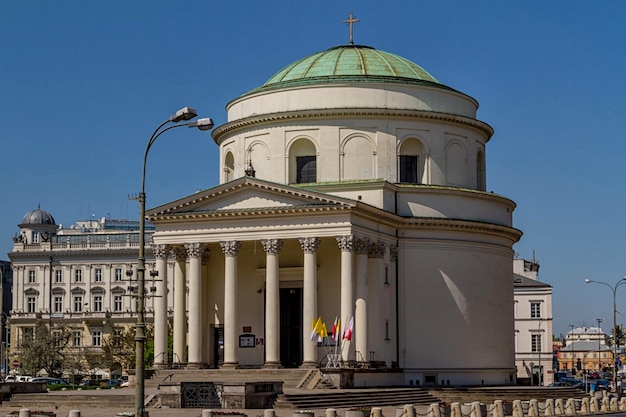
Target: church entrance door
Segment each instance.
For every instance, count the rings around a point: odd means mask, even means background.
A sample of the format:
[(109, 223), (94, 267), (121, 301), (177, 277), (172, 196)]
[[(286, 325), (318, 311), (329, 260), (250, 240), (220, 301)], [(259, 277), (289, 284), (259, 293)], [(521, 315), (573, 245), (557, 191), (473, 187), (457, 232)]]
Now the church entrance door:
[(286, 368), (296, 368), (300, 366), (302, 362), (302, 288), (281, 288), (280, 291), (280, 354), (281, 365)]

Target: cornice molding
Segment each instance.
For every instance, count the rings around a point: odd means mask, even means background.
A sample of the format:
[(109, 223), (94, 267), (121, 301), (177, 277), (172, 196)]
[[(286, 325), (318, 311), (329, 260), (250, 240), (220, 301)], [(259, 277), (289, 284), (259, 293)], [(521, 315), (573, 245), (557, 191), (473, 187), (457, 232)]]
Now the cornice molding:
[(486, 135), (487, 142), (494, 133), (493, 128), (486, 123), (469, 117), (438, 112), (419, 110), (381, 109), (365, 109), (314, 109), (290, 112), (279, 112), (243, 118), (222, 125), (213, 130), (212, 137), (218, 145), (223, 136), (254, 125), (308, 119), (341, 118), (387, 118), (427, 120), (457, 124), (476, 129)]

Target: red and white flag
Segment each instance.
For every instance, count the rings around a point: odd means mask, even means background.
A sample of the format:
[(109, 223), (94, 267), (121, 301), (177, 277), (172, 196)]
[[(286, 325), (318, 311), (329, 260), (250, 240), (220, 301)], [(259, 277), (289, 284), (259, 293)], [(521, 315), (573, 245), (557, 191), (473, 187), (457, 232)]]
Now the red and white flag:
[(336, 317), (331, 329), (332, 340), (336, 341), (339, 339), (340, 325), (340, 319), (339, 319)]
[(351, 318), (348, 325), (344, 331), (343, 335), (343, 339), (345, 340), (349, 340), (350, 341), (352, 337), (354, 323), (354, 319), (352, 316)]

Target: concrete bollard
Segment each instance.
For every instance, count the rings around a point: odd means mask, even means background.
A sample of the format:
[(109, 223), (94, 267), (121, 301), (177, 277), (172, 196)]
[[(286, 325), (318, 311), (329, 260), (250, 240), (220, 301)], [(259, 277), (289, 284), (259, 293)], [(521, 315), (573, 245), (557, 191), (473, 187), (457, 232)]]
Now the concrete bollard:
[(545, 402), (545, 406), (544, 415), (547, 416), (553, 416), (555, 415), (554, 408), (554, 400), (552, 399), (546, 399)]
[(430, 404), (429, 409), (427, 415), (427, 417), (441, 417), (441, 412), (440, 407), (438, 403), (432, 403), (434, 404)]
[(214, 411), (210, 409), (203, 409), (201, 413), (201, 416), (204, 417), (214, 417)]
[(271, 409), (265, 409), (264, 412), (263, 416), (266, 417), (275, 417), (275, 410)]
[(470, 417), (483, 417), (482, 414), (482, 410), (481, 403), (477, 401), (471, 403)]
[(539, 415), (538, 400), (534, 399), (529, 400), (528, 417), (538, 417)]
[(19, 413), (19, 417), (31, 417), (31, 410), (29, 409), (20, 409)]
[(413, 404), (405, 404), (403, 408), (403, 416), (406, 417), (414, 417), (416, 416), (415, 411)]
[(450, 417), (463, 417), (461, 408), (461, 404), (458, 402), (453, 402), (452, 404), (451, 402)]
[(79, 410), (70, 410), (68, 416), (69, 417), (81, 417), (81, 411)]
[(602, 397), (601, 401), (600, 410), (600, 411), (605, 412), (606, 412), (610, 411), (609, 402), (609, 398), (607, 397)]
[(590, 402), (588, 397), (584, 397), (581, 401), (581, 406), (580, 413), (583, 414), (589, 414), (590, 412)]
[(327, 408), (325, 412), (325, 417), (337, 417), (337, 410), (333, 408)]
[(626, 397), (623, 397), (619, 399), (619, 411), (626, 411)]
[(565, 415), (576, 415), (576, 407), (575, 400), (572, 398), (568, 398), (565, 405)]
[(502, 400), (495, 400), (494, 402), (493, 413), (492, 417), (504, 417), (504, 405)]
[(611, 397), (609, 400), (609, 405), (610, 411), (619, 411), (618, 398), (616, 397)]
[(599, 408), (599, 403), (598, 398), (594, 397), (591, 397), (590, 400), (590, 411), (591, 413), (595, 413), (599, 412), (600, 406)]
[(524, 413), (523, 406), (521, 400), (514, 400), (513, 403), (512, 417), (524, 417)]
[(564, 404), (562, 399), (555, 399), (555, 416), (560, 416), (564, 415)]
[(370, 416), (373, 417), (383, 417), (382, 410), (382, 408), (380, 407), (372, 407), (370, 412)]

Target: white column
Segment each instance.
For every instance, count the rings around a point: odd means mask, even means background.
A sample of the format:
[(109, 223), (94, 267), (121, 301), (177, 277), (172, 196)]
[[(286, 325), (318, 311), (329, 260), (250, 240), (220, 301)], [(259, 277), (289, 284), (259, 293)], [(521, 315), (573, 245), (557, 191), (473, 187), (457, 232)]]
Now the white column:
[(154, 245), (152, 250), (156, 259), (156, 270), (158, 274), (156, 278), (156, 292), (154, 302), (154, 366), (158, 368), (165, 368), (168, 364), (167, 344), (168, 340), (167, 305), (167, 265), (168, 247), (165, 245)]
[(237, 255), (241, 246), (240, 241), (224, 241), (219, 243), (225, 255), (225, 274), (224, 297), (224, 361), (222, 367), (227, 368), (236, 368), (238, 364), (237, 315)]
[(303, 362), (301, 367), (306, 368), (317, 367), (317, 342), (310, 339), (311, 334), (310, 325), (312, 321), (317, 319), (317, 283), (316, 274), (317, 270), (316, 253), (320, 243), (320, 239), (315, 237), (309, 237), (307, 238), (300, 238), (299, 242), (304, 253), (303, 300), (303, 324), (302, 328), (303, 352)]
[(173, 364), (184, 364), (187, 362), (186, 349), (186, 282), (185, 272), (186, 256), (185, 250), (181, 247), (173, 247), (171, 253), (175, 260), (174, 275), (174, 313), (173, 346)]
[(188, 363), (187, 367), (196, 368), (202, 368), (208, 365), (202, 361), (203, 343), (203, 327), (202, 284), (202, 278), (201, 274), (202, 268), (202, 252), (206, 249), (204, 244), (200, 243), (186, 243), (185, 246), (189, 260), (189, 288), (188, 343)]
[[(353, 319), (353, 308), (354, 304), (353, 297), (353, 290), (354, 280), (353, 276), (354, 264), (353, 254), (355, 237), (354, 235), (337, 236), (336, 238), (341, 252), (341, 323), (343, 330), (347, 329), (350, 324), (350, 320)], [(342, 350), (341, 348), (342, 362), (345, 364), (355, 359), (351, 352), (351, 342), (347, 340), (342, 340)]]
[(374, 357), (368, 357), (368, 360), (385, 361), (388, 359), (385, 355), (384, 343), (386, 326), (389, 326), (389, 321), (390, 317), (387, 313), (387, 309), (382, 307), (387, 302), (382, 300), (385, 277), (384, 259), (385, 251), (385, 245), (381, 242), (370, 242), (368, 257), (368, 301), (367, 305), (368, 317), (368, 349), (374, 353)]
[(356, 266), (355, 317), (354, 321), (355, 325), (355, 351), (356, 361), (366, 366), (369, 364), (368, 340), (367, 327), (369, 326), (367, 313), (368, 291), (368, 271), (367, 264), (369, 248), (369, 239), (357, 239), (355, 247), (356, 251)]
[(261, 240), (261, 242), (266, 253), (266, 277), (265, 300), (265, 362), (264, 367), (269, 368), (276, 368), (280, 367), (280, 316), (279, 277), (279, 251), (284, 241), (277, 239)]
[[(209, 328), (211, 321), (209, 315), (210, 310), (208, 302), (203, 302), (202, 306), (203, 328), (202, 326), (203, 338), (202, 361), (208, 365), (209, 363), (210, 335)], [(208, 249), (202, 252), (202, 296), (205, 301), (208, 297), (208, 292), (209, 288), (208, 283), (209, 276), (208, 275), (208, 263), (210, 252)]]

